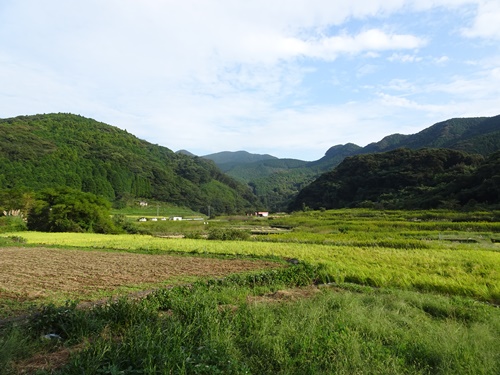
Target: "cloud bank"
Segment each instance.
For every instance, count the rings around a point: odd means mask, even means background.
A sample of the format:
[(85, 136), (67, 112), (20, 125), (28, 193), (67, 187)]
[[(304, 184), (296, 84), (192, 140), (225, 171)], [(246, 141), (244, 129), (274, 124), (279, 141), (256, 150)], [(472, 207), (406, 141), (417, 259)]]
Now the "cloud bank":
[(199, 155), (226, 150), (241, 150), (309, 160), (319, 159), (329, 147), (341, 143), (352, 142), (363, 145), (393, 133), (416, 132), (438, 121), (457, 116), (481, 116), (498, 114), (500, 107), (500, 57), (498, 43), (500, 36), (500, 3), (490, 0), (380, 0), (348, 2), (334, 2), (326, 0), (237, 2), (228, 0), (185, 1), (155, 0), (62, 1), (4, 0), (0, 5), (0, 117), (53, 112), (76, 113), (126, 129), (139, 137), (175, 150), (186, 149)]

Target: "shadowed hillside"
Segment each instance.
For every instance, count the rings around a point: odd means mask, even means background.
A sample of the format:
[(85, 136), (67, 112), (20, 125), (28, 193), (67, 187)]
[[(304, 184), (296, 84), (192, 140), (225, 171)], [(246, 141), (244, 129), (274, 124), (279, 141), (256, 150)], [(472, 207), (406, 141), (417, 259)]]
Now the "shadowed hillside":
[(301, 191), (290, 206), (291, 211), (309, 208), (317, 209), (321, 208), (368, 207), (399, 209), (436, 208), (455, 208), (466, 205), (472, 206), (479, 205), (497, 206), (500, 202), (500, 151), (485, 158), (477, 154), (468, 154), (461, 151), (445, 149), (398, 149), (382, 153), (367, 154), (348, 157), (332, 171), (324, 174)]

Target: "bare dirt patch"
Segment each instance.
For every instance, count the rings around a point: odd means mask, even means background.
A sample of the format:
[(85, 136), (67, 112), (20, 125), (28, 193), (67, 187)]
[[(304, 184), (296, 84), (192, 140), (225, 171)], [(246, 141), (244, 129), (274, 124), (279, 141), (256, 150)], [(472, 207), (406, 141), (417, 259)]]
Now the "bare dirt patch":
[(273, 293), (266, 294), (261, 296), (249, 296), (246, 300), (250, 303), (270, 303), (291, 302), (307, 298), (310, 298), (321, 292), (321, 289), (317, 286), (309, 286), (284, 290), (279, 290)]
[(8, 298), (12, 296), (22, 296), (28, 300), (49, 297), (53, 295), (76, 295), (80, 297), (100, 291), (109, 291), (125, 286), (150, 285), (181, 277), (222, 277), (234, 273), (280, 267), (278, 263), (268, 261), (233, 259), (221, 259), (165, 255), (151, 255), (127, 253), (41, 248), (0, 248), (0, 298)]
[(57, 369), (65, 365), (68, 361), (71, 354), (82, 350), (84, 345), (80, 344), (71, 348), (62, 348), (51, 353), (39, 353), (30, 358), (23, 361), (15, 365), (16, 373), (19, 374), (34, 374), (38, 371), (48, 371)]

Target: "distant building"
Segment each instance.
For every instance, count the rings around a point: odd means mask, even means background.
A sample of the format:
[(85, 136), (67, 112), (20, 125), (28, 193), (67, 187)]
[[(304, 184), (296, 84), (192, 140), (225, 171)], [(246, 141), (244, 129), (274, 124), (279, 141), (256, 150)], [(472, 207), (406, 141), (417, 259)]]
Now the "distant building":
[(266, 212), (262, 211), (260, 212), (256, 212), (255, 215), (259, 217), (267, 217), (269, 216), (269, 212)]
[(182, 219), (182, 217), (181, 217), (173, 216), (175, 217), (170, 217), (170, 220), (177, 221), (181, 221)]
[(148, 220), (144, 217), (142, 217), (137, 221), (141, 222), (145, 222)]
[(149, 205), (148, 204), (146, 201), (140, 201), (139, 204), (141, 207), (145, 207)]

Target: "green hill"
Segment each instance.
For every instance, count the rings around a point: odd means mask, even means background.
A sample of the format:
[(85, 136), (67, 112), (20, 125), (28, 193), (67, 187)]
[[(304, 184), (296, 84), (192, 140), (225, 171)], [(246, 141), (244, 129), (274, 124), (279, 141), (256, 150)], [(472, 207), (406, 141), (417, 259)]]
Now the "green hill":
[(258, 196), (267, 210), (276, 211), (283, 210), (289, 202), (305, 184), (311, 182), (318, 173), (306, 168), (307, 162), (295, 159), (282, 159), (266, 154), (254, 154), (244, 151), (231, 152), (226, 151), (218, 153), (202, 156), (205, 158), (214, 161), (221, 170), (230, 176), (251, 187), (254, 194)]
[(265, 155), (254, 155), (243, 152), (234, 153), (226, 152), (217, 154), (212, 158), (219, 167), (231, 176), (251, 186), (255, 194), (259, 196), (269, 210), (275, 211), (284, 210), (302, 188), (317, 178), (323, 173), (331, 170), (341, 163), (348, 156), (378, 152), (384, 152), (400, 148), (418, 149), (423, 148), (444, 148), (458, 150), (485, 156), (500, 150), (500, 115), (493, 117), (461, 118), (451, 119), (435, 124), (420, 132), (412, 135), (393, 134), (386, 137), (380, 141), (363, 147), (350, 143), (331, 147), (322, 158), (316, 161), (308, 162), (292, 159), (279, 159)]
[(37, 191), (49, 187), (65, 186), (100, 195), (118, 204), (130, 198), (148, 198), (184, 206), (204, 213), (210, 204), (213, 213), (232, 213), (252, 209), (258, 205), (258, 200), (248, 187), (224, 174), (210, 160), (172, 152), (167, 148), (149, 143), (115, 127), (81, 116), (69, 114), (47, 114), (45, 115), (23, 116), (0, 120), (0, 189), (25, 189)]
[(236, 167), (253, 163), (258, 162), (270, 160), (277, 159), (276, 157), (266, 154), (253, 154), (246, 151), (238, 151), (234, 152), (228, 151), (225, 151), (217, 153), (201, 156), (205, 159), (212, 160), (223, 172), (227, 172), (231, 171)]
[(500, 149), (500, 116), (472, 118), (457, 118), (444, 121), (436, 124), (414, 135), (401, 135), (397, 134), (386, 137), (379, 142), (368, 145), (363, 149), (363, 153), (378, 152), (383, 152), (402, 147), (413, 149), (417, 149), (425, 147), (434, 148), (445, 148), (454, 149), (477, 154), (487, 155)]
[(398, 149), (387, 152), (359, 155), (348, 157), (332, 171), (325, 173), (301, 191), (290, 206), (291, 211), (308, 207), (313, 208), (372, 207), (398, 209), (434, 208), (443, 207), (449, 208), (480, 203), (484, 205), (497, 206), (500, 202), (500, 152), (495, 153), (486, 158), (480, 155), (447, 149)]

